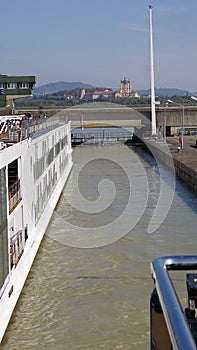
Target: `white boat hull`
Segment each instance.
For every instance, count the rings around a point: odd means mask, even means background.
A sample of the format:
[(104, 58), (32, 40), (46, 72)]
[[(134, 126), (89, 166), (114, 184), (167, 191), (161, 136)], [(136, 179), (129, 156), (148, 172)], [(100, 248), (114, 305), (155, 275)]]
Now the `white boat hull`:
[[(24, 171), (21, 171), (22, 193), (22, 197), (18, 205), (14, 210), (9, 212), (10, 204), (8, 202), (8, 259), (9, 257), (9, 243), (15, 235), (9, 232), (18, 231), (21, 224), (21, 231), (24, 231), (24, 226), (28, 227), (28, 237), (24, 242), (23, 251), (15, 266), (9, 267), (9, 272), (0, 291), (0, 342), (1, 342), (9, 322), (34, 260), (39, 248), (41, 242), (53, 213), (72, 168), (72, 155), (70, 135), (66, 150), (61, 146), (57, 156), (50, 164), (50, 168), (44, 169), (42, 175), (32, 181), (34, 187), (31, 187), (31, 183), (28, 179), (32, 170), (28, 168), (28, 158), (31, 165), (33, 157), (33, 151), (28, 155), (28, 142), (43, 144), (44, 136), (42, 135), (41, 139), (37, 138), (35, 142), (25, 140), (23, 146), (17, 144), (8, 148), (5, 152), (0, 154), (0, 170), (2, 167), (6, 168), (6, 162), (11, 162), (17, 157), (22, 159), (25, 148), (26, 150), (25, 160), (23, 160)], [(36, 218), (36, 205), (38, 201), (37, 196), (37, 191), (44, 182), (44, 177), (46, 178), (52, 167), (57, 170), (53, 174), (53, 185), (52, 190), (50, 186), (49, 194), (41, 208), (39, 214)], [(65, 139), (65, 130), (68, 132), (68, 128), (63, 130), (64, 127), (59, 127), (57, 136), (61, 133)], [(38, 200), (43, 200), (44, 192)], [(45, 137), (52, 137), (53, 132), (50, 132), (50, 135)], [(22, 219), (18, 219), (21, 214)], [(24, 175), (26, 171), (27, 176)]]

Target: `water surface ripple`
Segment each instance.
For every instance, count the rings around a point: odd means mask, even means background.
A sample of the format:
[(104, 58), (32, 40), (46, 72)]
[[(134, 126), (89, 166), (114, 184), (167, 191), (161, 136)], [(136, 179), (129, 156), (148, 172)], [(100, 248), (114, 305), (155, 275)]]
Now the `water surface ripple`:
[[(142, 148), (136, 151), (142, 162), (148, 178), (149, 186), (149, 194), (146, 210), (138, 223), (127, 235), (113, 243), (100, 248), (90, 249), (82, 249), (66, 246), (52, 239), (52, 232), (62, 229), (57, 214), (51, 221), (23, 290), (0, 348), (12, 350), (18, 349), (77, 350), (119, 349), (124, 350), (131, 349), (142, 350), (149, 349), (149, 297), (153, 288), (153, 282), (150, 275), (150, 263), (154, 258), (165, 255), (196, 254), (197, 200), (196, 195), (183, 183), (177, 182), (174, 200), (167, 217), (160, 227), (154, 233), (148, 234), (147, 229), (151, 214), (157, 201), (160, 183), (158, 169), (150, 156)], [(105, 161), (100, 160), (99, 166), (102, 170), (103, 176), (110, 175), (114, 179), (119, 191), (120, 199), (116, 198), (111, 208), (99, 214), (97, 220), (103, 223), (114, 220), (114, 216), (119, 215), (128, 198), (128, 187), (117, 168), (109, 168), (109, 164), (105, 167)], [(89, 222), (90, 217), (82, 215), (67, 204), (63, 195), (56, 210), (74, 223), (93, 225), (99, 226), (99, 222)], [(87, 181), (83, 182), (83, 191), (87, 196), (96, 195), (89, 189), (95, 190), (95, 176), (89, 176)], [(74, 165), (78, 166), (84, 151), (91, 153), (92, 147), (74, 149)], [(114, 149), (120, 157), (125, 147), (114, 145)], [(69, 179), (69, 184), (72, 189), (73, 175)]]

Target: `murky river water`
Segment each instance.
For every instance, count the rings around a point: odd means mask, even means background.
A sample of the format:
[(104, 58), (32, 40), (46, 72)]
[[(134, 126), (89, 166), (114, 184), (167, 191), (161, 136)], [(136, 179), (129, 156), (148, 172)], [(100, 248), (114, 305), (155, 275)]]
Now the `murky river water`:
[[(73, 153), (74, 165), (72, 173), (46, 233), (22, 293), (3, 341), (1, 349), (55, 349), (64, 350), (131, 349), (142, 350), (149, 349), (149, 299), (153, 286), (150, 271), (150, 263), (154, 258), (165, 255), (196, 254), (197, 218), (197, 198), (195, 193), (182, 183), (177, 182), (174, 199), (167, 216), (155, 232), (148, 233), (147, 228), (159, 197), (160, 181), (158, 169), (152, 158), (142, 149), (137, 149), (138, 161), (134, 152), (120, 145), (76, 148)], [(98, 183), (105, 178), (110, 179), (115, 185), (102, 183), (104, 200), (99, 202), (93, 213), (82, 213), (85, 203), (80, 208), (80, 196), (76, 193), (76, 170), (87, 162), (78, 179), (79, 188), (86, 199), (90, 201), (98, 201)], [(132, 190), (135, 196), (132, 206), (136, 203), (137, 211), (133, 209), (124, 216), (124, 210), (129, 208), (129, 195), (131, 183), (135, 185)], [(134, 178), (129, 182), (127, 167), (129, 167), (128, 151), (133, 161)], [(133, 228), (128, 225), (133, 210), (138, 219)], [(106, 238), (101, 232), (109, 227)], [(67, 202), (74, 198), (76, 203), (71, 205)], [(146, 203), (143, 209), (143, 192)], [(105, 201), (111, 202), (107, 207)], [(112, 195), (115, 189), (115, 199)], [(86, 226), (87, 232), (83, 231)], [(120, 220), (116, 221), (117, 216)]]

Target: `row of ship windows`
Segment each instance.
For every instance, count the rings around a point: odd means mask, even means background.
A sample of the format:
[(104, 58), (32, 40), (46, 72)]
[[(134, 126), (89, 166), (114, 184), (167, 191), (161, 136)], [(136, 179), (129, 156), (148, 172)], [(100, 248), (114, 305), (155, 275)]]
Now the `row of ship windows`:
[(34, 172), (34, 180), (37, 180), (42, 174), (45, 170), (47, 166), (48, 167), (57, 156), (67, 143), (67, 134), (63, 139), (58, 142), (49, 152), (43, 155), (40, 159), (35, 162), (33, 170)]
[[(49, 144), (49, 140), (42, 141), (42, 157), (47, 154), (46, 153), (50, 152), (48, 150), (53, 148), (54, 147), (60, 147), (62, 150), (64, 147), (68, 142), (68, 137), (67, 135), (63, 136), (59, 133), (59, 135), (52, 135), (52, 143), (50, 148)], [(38, 144), (36, 144), (34, 150), (35, 158), (34, 156), (36, 162), (37, 161), (40, 159), (38, 153)], [(60, 140), (58, 141), (60, 142), (56, 142), (56, 139)]]
[(18, 83), (14, 82), (15, 83), (0, 83), (0, 89), (5, 89), (3, 88), (10, 89), (19, 89), (17, 88), (24, 89), (28, 89), (30, 86), (31, 85), (27, 82), (22, 82)]
[(66, 154), (65, 153), (63, 157), (60, 156), (59, 169), (59, 175), (55, 165), (54, 163), (51, 168), (48, 171), (48, 172), (43, 178), (37, 186), (37, 198), (34, 207), (35, 218), (35, 222), (37, 222), (40, 216), (44, 209), (51, 192), (56, 184), (58, 179), (62, 174), (65, 169), (68, 159)]

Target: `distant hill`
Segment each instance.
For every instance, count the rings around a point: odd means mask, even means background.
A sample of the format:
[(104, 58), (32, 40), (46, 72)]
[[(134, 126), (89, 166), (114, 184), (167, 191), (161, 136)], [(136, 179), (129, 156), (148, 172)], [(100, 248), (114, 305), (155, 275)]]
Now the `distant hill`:
[(80, 82), (68, 82), (60, 81), (58, 82), (45, 84), (41, 86), (34, 88), (33, 93), (35, 95), (40, 95), (52, 93), (59, 91), (68, 90), (72, 90), (77, 88), (84, 89), (90, 88), (94, 88), (92, 85)]
[[(38, 95), (42, 95), (51, 94), (60, 91), (78, 89), (91, 89), (96, 87), (93, 85), (81, 82), (68, 82), (60, 81), (58, 82), (45, 84), (41, 86), (34, 88), (33, 93), (34, 96)], [(189, 96), (193, 95), (197, 96), (197, 92), (190, 92), (186, 90), (183, 90), (175, 88), (156, 88), (155, 93), (158, 96), (162, 97), (183, 96)], [(147, 96), (151, 94), (151, 93), (150, 89), (145, 89), (143, 90), (137, 90), (140, 96)], [(117, 91), (120, 89), (115, 89), (113, 90)]]
[[(192, 93), (186, 90), (183, 90), (175, 88), (156, 88), (155, 90), (155, 94), (158, 96), (164, 97), (181, 96), (190, 96), (196, 93)], [(138, 90), (139, 95), (142, 96), (146, 96), (151, 94), (151, 90), (149, 89), (145, 90)]]

